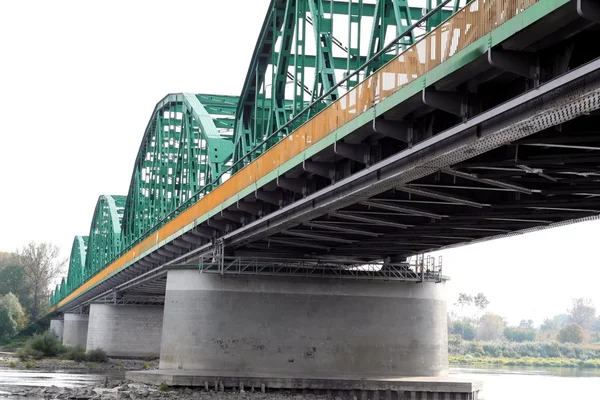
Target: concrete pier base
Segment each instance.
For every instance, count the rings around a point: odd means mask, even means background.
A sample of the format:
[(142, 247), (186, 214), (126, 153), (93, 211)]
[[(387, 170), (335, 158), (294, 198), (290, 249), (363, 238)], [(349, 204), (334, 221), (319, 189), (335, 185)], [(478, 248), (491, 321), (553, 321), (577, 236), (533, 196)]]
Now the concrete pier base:
[(62, 341), (63, 339), (64, 324), (64, 320), (60, 319), (52, 319), (51, 318), (50, 323), (49, 331), (53, 333), (57, 337), (59, 341)]
[(106, 351), (107, 355), (115, 357), (158, 357), (160, 353), (160, 347), (163, 316), (163, 306), (116, 305), (98, 304), (91, 304), (86, 347), (88, 351), (93, 349), (100, 348)]
[(301, 375), (290, 376), (243, 373), (219, 373), (208, 371), (155, 370), (151, 371), (126, 371), (126, 378), (138, 382), (156, 385), (165, 384), (171, 386), (204, 387), (215, 391), (229, 389), (250, 391), (253, 387), (254, 391), (279, 390), (289, 390), (301, 393), (312, 393), (316, 395), (326, 395), (331, 398), (371, 400), (402, 400), (413, 399), (466, 400), (477, 400), (483, 387), (482, 383), (463, 380), (450, 377), (418, 377), (387, 379), (379, 379), (374, 377), (367, 379), (348, 376), (322, 376), (318, 377)]
[(448, 371), (445, 283), (384, 282), (313, 278), (220, 276), (187, 269), (175, 269), (168, 272), (160, 361), (160, 370), (189, 370), (275, 374), (293, 376), (310, 374), (314, 376), (345, 375), (365, 378), (374, 376), (379, 379), (415, 376), (442, 376)]
[(62, 342), (64, 345), (71, 346), (79, 346), (86, 347), (88, 330), (89, 315), (81, 314), (65, 313), (64, 316), (64, 326)]

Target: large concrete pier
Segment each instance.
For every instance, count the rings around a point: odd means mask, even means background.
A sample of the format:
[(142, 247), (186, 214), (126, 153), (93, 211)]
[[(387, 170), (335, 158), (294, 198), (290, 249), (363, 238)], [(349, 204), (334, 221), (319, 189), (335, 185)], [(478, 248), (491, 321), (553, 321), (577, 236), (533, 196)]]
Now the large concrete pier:
[(380, 282), (352, 280), (275, 277), (249, 277), (202, 274), (195, 269), (168, 271), (160, 360), (160, 369), (206, 370), (227, 372), (248, 371), (256, 373), (375, 376), (379, 377), (438, 376), (448, 372), (446, 305), (444, 283)]
[(159, 357), (160, 347), (163, 313), (163, 307), (156, 306), (115, 305), (101, 304), (91, 304), (90, 309), (89, 325), (87, 339), (87, 349), (101, 348), (111, 357)]
[(49, 329), (58, 339), (58, 340), (62, 342), (63, 338), (64, 326), (64, 319), (54, 318), (50, 320), (50, 325)]
[(64, 313), (64, 326), (62, 344), (70, 346), (80, 346), (85, 348), (87, 340), (89, 316), (84, 314)]

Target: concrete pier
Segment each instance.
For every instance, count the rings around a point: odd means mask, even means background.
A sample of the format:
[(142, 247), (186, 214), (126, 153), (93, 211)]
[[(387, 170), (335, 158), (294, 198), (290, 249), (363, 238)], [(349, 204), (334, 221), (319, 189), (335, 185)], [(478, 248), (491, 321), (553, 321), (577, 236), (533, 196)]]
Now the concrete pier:
[(57, 337), (59, 341), (63, 341), (64, 321), (65, 320), (56, 318), (50, 320), (50, 325), (49, 330)]
[(106, 351), (107, 355), (115, 357), (158, 357), (160, 353), (160, 347), (163, 316), (163, 306), (157, 306), (121, 305), (91, 304), (90, 308), (89, 323), (86, 347), (88, 351), (93, 349), (100, 348)]
[(79, 346), (86, 347), (88, 331), (89, 316), (84, 314), (65, 313), (64, 316), (64, 325), (62, 343), (68, 346)]
[(445, 375), (448, 369), (445, 283), (383, 282), (352, 280), (297, 278), (268, 276), (250, 277), (201, 274), (197, 270), (175, 269), (168, 272), (160, 361), (160, 370), (214, 371), (226, 373), (243, 372), (297, 376), (309, 374), (316, 376), (341, 375), (384, 378)]

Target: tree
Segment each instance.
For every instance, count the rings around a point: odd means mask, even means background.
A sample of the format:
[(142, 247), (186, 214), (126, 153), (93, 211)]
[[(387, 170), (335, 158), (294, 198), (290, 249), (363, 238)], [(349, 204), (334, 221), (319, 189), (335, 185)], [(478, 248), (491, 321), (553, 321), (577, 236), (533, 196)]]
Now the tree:
[(31, 288), (32, 304), (30, 310), (31, 318), (34, 322), (44, 312), (44, 308), (47, 304), (47, 300), (50, 294), (49, 286), (62, 272), (67, 260), (59, 260), (59, 248), (49, 243), (42, 243), (38, 244), (32, 242), (25, 246), (19, 254), (20, 260), (27, 282)]
[(566, 326), (569, 320), (569, 314), (559, 314), (550, 319), (545, 319), (540, 327), (540, 331), (544, 332), (548, 332), (557, 331), (561, 329)]
[(5, 266), (14, 264), (17, 259), (18, 259), (18, 255), (15, 253), (4, 252), (0, 252), (0, 270), (2, 270)]
[(7, 311), (1, 308), (0, 309), (0, 339), (9, 338), (7, 337), (13, 336), (16, 332), (16, 328), (14, 323), (11, 319)]
[(461, 327), (462, 325), (462, 330), (460, 333), (464, 340), (465, 335), (465, 331), (464, 329), (466, 320), (465, 322), (464, 308), (465, 306), (469, 306), (472, 304), (473, 300), (472, 296), (469, 295), (465, 293), (460, 293), (456, 304), (454, 305), (458, 305), (461, 309), (461, 314), (463, 321)]
[(464, 340), (474, 340), (476, 335), (475, 336), (475, 331), (474, 324), (468, 319), (462, 321), (455, 321), (452, 323), (450, 333), (456, 335), (460, 336)]
[(25, 283), (25, 276), (24, 272), (23, 267), (15, 263), (6, 266), (0, 270), (0, 296), (7, 295), (5, 294), (12, 293), (18, 295), (26, 292)]
[(536, 332), (534, 329), (530, 329), (518, 327), (516, 328), (512, 327), (508, 327), (504, 329), (504, 336), (510, 341), (516, 342), (535, 341), (536, 337)]
[(533, 320), (529, 319), (530, 320), (521, 320), (519, 326), (520, 329), (529, 330), (530, 330), (534, 329), (534, 325)]
[(24, 326), (25, 320), (25, 315), (21, 306), (16, 296), (10, 293), (0, 299), (0, 337), (6, 337), (14, 335), (20, 329)]
[(487, 313), (481, 317), (479, 322), (479, 326), (477, 330), (477, 338), (480, 340), (495, 340), (500, 339), (503, 335), (504, 329), (506, 324), (504, 320), (501, 316), (491, 313)]
[(489, 304), (490, 303), (486, 297), (483, 293), (478, 293), (473, 299), (473, 301), (478, 310), (483, 311)]
[(461, 314), (464, 316), (463, 310), (464, 306), (469, 306), (471, 305), (473, 301), (473, 297), (465, 293), (460, 293), (456, 304), (454, 305), (458, 305), (461, 309)]
[(572, 343), (579, 344), (584, 341), (584, 333), (582, 327), (576, 324), (570, 324), (561, 329), (558, 336), (558, 340), (562, 343)]
[(15, 325), (15, 329), (21, 329), (25, 324), (25, 314), (21, 305), (17, 297), (13, 293), (9, 293), (0, 299), (0, 308), (6, 310), (9, 316)]
[(571, 322), (575, 323), (585, 329), (589, 328), (595, 319), (596, 309), (591, 299), (577, 298), (573, 299), (572, 308), (568, 310), (570, 317)]

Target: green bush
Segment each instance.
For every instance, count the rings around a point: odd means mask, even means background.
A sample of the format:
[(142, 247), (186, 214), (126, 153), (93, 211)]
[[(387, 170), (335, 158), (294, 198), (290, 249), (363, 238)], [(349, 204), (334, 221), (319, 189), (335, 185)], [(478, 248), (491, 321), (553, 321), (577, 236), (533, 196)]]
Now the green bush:
[(515, 358), (493, 357), (478, 357), (456, 356), (450, 356), (449, 360), (451, 364), (473, 365), (489, 364), (494, 365), (517, 366), (553, 367), (570, 368), (576, 368), (580, 367), (585, 368), (600, 368), (600, 359), (588, 360), (587, 361), (564, 358), (547, 358), (529, 357)]
[(68, 347), (65, 352), (63, 356), (66, 359), (72, 360), (78, 362), (88, 361), (87, 360), (87, 356), (85, 350), (82, 346), (76, 346), (72, 347)]
[(44, 358), (44, 354), (41, 351), (25, 347), (23, 347), (16, 352), (16, 356), (22, 361), (25, 362), (31, 359), (36, 359), (38, 360)]
[(65, 352), (65, 348), (51, 332), (48, 331), (41, 334), (36, 334), (25, 342), (23, 346), (18, 350), (16, 355), (23, 361), (26, 361), (32, 358), (35, 359), (40, 359), (44, 357), (55, 357)]
[(88, 352), (87, 357), (88, 361), (97, 362), (103, 363), (108, 361), (108, 357), (105, 351), (99, 348), (95, 349)]
[(170, 388), (167, 384), (163, 383), (159, 386), (159, 390), (162, 391), (166, 391), (170, 389)]
[(493, 357), (516, 358), (536, 357), (545, 358), (562, 358), (583, 360), (600, 359), (600, 348), (596, 348), (583, 345), (569, 343), (547, 342), (525, 342), (521, 343), (504, 341), (482, 342), (472, 342), (460, 341), (449, 338), (449, 353), (452, 355), (460, 355), (464, 356), (469, 355), (477, 357)]
[(25, 343), (25, 348), (40, 352), (44, 356), (49, 357), (53, 357), (58, 355), (64, 352), (65, 348), (58, 340), (56, 336), (52, 333), (48, 331), (41, 334), (36, 334), (30, 339)]
[(574, 343), (578, 344), (583, 342), (584, 338), (584, 332), (582, 328), (578, 325), (574, 324), (571, 324), (566, 326), (559, 331), (559, 341), (562, 343)]

